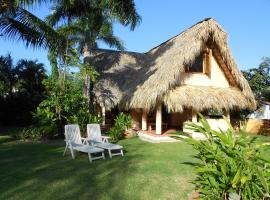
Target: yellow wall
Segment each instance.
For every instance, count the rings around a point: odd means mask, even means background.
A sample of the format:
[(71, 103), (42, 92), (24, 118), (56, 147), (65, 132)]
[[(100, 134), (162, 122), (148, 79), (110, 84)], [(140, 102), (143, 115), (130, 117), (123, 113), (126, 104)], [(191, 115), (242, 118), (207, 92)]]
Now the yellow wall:
[(257, 134), (261, 133), (262, 128), (263, 130), (264, 124), (264, 120), (260, 119), (249, 119), (246, 126), (246, 131), (253, 134)]
[(211, 58), (211, 71), (210, 75), (208, 75), (201, 73), (181, 73), (180, 78), (180, 84), (186, 85), (203, 86), (209, 86), (226, 88), (229, 87), (229, 83), (225, 76), (225, 75), (219, 66), (216, 60), (212, 55)]

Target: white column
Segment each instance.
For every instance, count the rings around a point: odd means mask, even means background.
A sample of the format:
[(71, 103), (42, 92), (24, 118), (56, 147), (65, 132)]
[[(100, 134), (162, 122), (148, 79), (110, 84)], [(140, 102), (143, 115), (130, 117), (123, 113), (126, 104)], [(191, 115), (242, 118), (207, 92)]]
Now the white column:
[(197, 112), (196, 111), (192, 109), (192, 122), (195, 123), (197, 122)]
[(147, 130), (147, 113), (144, 109), (142, 112), (142, 130), (145, 130), (143, 131)]
[(162, 132), (162, 107), (163, 106), (159, 105), (156, 110), (156, 134), (161, 134)]
[(102, 125), (105, 125), (106, 121), (105, 123), (106, 115), (106, 110), (104, 106), (102, 106)]

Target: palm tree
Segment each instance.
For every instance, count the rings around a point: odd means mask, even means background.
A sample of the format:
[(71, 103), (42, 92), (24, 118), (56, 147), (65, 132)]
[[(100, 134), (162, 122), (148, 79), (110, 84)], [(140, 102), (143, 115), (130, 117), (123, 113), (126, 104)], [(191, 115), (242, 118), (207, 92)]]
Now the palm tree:
[(38, 95), (39, 96), (43, 94), (45, 90), (44, 86), (42, 82), (47, 76), (46, 71), (43, 64), (42, 63), (38, 63), (37, 60), (30, 60), (22, 59), (17, 62), (16, 68), (16, 72), (18, 77), (18, 88), (20, 92), (22, 92), (26, 93), (34, 98), (34, 96)]
[(61, 37), (52, 27), (37, 17), (27, 10), (28, 7), (38, 3), (42, 2), (42, 0), (39, 1), (35, 0), (22, 0), (18, 1), (14, 0), (2, 0), (0, 6), (0, 34), (6, 38), (12, 40), (19, 40), (24, 42), (27, 46), (49, 48), (55, 48), (60, 47), (63, 43), (65, 38)]
[(10, 54), (5, 55), (7, 56), (0, 56), (0, 82), (1, 94), (5, 96), (13, 96), (14, 93), (23, 93), (27, 95), (33, 99), (39, 99), (43, 98), (45, 89), (42, 83), (43, 79), (47, 77), (45, 69), (43, 64), (36, 61), (28, 60), (23, 59), (18, 61), (16, 65), (14, 65), (13, 60)]
[[(113, 24), (115, 20), (119, 21), (123, 26), (130, 26), (132, 31), (140, 21), (141, 19), (136, 10), (133, 0), (110, 0), (112, 1), (104, 0), (96, 1), (90, 0), (86, 1), (76, 0), (73, 3), (64, 1), (62, 3), (58, 3), (54, 8), (53, 14), (47, 17), (47, 22), (53, 26), (56, 26), (60, 23), (65, 24), (58, 29), (58, 31), (61, 35), (65, 35), (71, 45), (75, 45), (83, 55), (85, 63), (88, 61), (91, 49), (97, 46), (97, 41), (102, 41), (111, 47), (114, 47), (121, 50), (124, 49), (122, 41), (113, 34)], [(85, 84), (84, 88), (85, 94), (88, 98), (89, 104), (90, 106), (91, 98), (90, 94), (91, 92), (91, 82), (89, 74), (86, 74), (85, 79)]]
[(94, 76), (90, 76), (96, 74), (95, 71), (91, 70), (91, 66), (88, 65), (86, 60), (90, 52), (89, 50), (93, 47), (98, 47), (97, 41), (102, 41), (111, 47), (114, 47), (118, 49), (124, 49), (122, 41), (118, 37), (114, 36), (113, 31), (112, 23), (108, 20), (103, 22), (101, 26), (99, 31), (94, 31), (93, 24), (91, 24), (92, 21), (87, 17), (82, 19), (75, 21), (71, 24), (65, 25), (58, 29), (59, 33), (66, 36), (66, 38), (69, 38), (69, 43), (77, 47), (78, 51), (82, 53), (85, 61), (85, 64), (81, 66), (81, 74), (84, 75), (84, 93), (87, 98), (91, 107), (90, 101), (91, 103), (91, 82), (93, 82)]
[[(129, 26), (132, 31), (139, 23), (141, 19), (139, 15), (136, 10), (135, 4), (133, 0), (101, 0), (97, 1), (93, 0), (76, 0), (72, 1), (66, 0), (62, 0), (53, 6), (53, 13), (47, 17), (47, 21), (51, 26), (56, 26), (60, 23), (69, 25), (66, 30), (78, 32), (82, 33), (83, 37), (79, 39), (79, 45), (84, 52), (84, 58), (88, 57), (90, 49), (96, 46), (96, 40), (102, 40), (106, 42), (109, 46), (118, 48), (119, 49), (123, 49), (123, 46), (119, 39), (113, 35), (113, 28), (112, 24), (116, 21), (120, 22), (123, 26)], [(81, 30), (78, 31), (79, 26), (81, 26)], [(76, 37), (74, 33), (73, 36)], [(83, 26), (84, 30), (82, 30)]]
[(8, 95), (12, 95), (13, 91), (14, 91), (17, 80), (15, 66), (14, 68), (13, 61), (13, 60), (10, 54), (5, 55), (7, 56), (0, 56), (0, 84), (1, 94)]

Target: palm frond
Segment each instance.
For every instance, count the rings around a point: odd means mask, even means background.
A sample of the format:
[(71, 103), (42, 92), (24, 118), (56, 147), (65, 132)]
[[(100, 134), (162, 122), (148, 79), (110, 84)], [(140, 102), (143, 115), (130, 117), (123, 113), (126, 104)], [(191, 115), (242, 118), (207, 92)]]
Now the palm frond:
[(7, 15), (0, 18), (0, 34), (2, 34), (9, 39), (16, 40), (21, 40), (25, 42), (26, 46), (38, 47), (51, 48), (55, 48), (60, 47), (65, 39), (59, 34), (51, 27), (43, 21), (28, 11), (21, 8), (17, 8), (14, 14)]
[(101, 3), (102, 7), (107, 8), (111, 16), (115, 17), (118, 21), (119, 20), (122, 25), (126, 26), (130, 26), (131, 30), (134, 30), (137, 25), (141, 22), (141, 18), (139, 14), (137, 13), (136, 8), (134, 1), (135, 0), (102, 0)]

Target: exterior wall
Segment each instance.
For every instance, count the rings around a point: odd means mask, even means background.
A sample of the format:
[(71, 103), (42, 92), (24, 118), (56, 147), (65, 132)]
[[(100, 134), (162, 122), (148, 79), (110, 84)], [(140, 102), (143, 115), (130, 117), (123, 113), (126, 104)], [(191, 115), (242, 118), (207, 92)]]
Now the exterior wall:
[(266, 135), (270, 136), (270, 120), (266, 119), (249, 119), (247, 122), (246, 127), (246, 131), (252, 134), (265, 135)]
[(219, 66), (216, 60), (212, 55), (210, 60), (211, 64), (210, 75), (208, 75), (201, 73), (181, 73), (180, 78), (180, 83), (184, 85), (203, 86), (210, 86), (226, 88), (229, 87), (229, 83), (225, 76), (225, 75)]
[(191, 110), (184, 110), (184, 112), (180, 113), (170, 113), (168, 119), (168, 126), (174, 128), (174, 127), (179, 128), (177, 127), (182, 127), (184, 122), (190, 120), (191, 120)]
[[(222, 130), (225, 131), (229, 128), (225, 120), (223, 119), (207, 119), (208, 122), (210, 126), (213, 130), (219, 131), (220, 128)], [(183, 132), (190, 133), (191, 133), (193, 138), (198, 139), (205, 139), (205, 137), (202, 133), (196, 132), (192, 132), (194, 131), (185, 128), (185, 125), (183, 128)], [(196, 124), (200, 124), (198, 121)]]
[(142, 112), (136, 110), (132, 110), (131, 109), (130, 114), (132, 118), (132, 128), (135, 129), (141, 129), (142, 113)]

